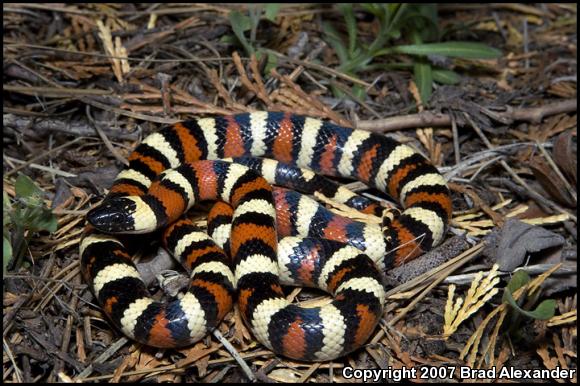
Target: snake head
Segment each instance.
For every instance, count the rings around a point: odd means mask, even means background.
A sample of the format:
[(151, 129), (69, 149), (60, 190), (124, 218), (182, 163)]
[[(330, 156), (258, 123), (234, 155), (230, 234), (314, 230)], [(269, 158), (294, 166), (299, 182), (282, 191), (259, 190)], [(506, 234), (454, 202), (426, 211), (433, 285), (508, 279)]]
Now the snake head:
[(99, 231), (110, 233), (129, 232), (134, 231), (135, 227), (134, 220), (134, 216), (137, 206), (136, 202), (126, 197), (117, 197), (106, 200), (99, 206), (89, 211), (87, 215), (87, 220)]

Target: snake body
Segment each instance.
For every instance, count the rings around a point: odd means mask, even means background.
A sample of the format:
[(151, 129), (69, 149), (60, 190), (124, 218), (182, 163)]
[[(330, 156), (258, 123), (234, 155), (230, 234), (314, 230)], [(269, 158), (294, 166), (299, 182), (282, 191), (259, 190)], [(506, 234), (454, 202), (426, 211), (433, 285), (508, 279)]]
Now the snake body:
[[(191, 344), (217, 325), (231, 307), (236, 296), (242, 317), (260, 342), (277, 353), (296, 359), (318, 361), (333, 359), (352, 351), (364, 344), (380, 320), (385, 296), (380, 272), (420, 255), (442, 241), (451, 213), (451, 198), (444, 179), (430, 163), (410, 147), (382, 135), (338, 126), (328, 121), (288, 113), (257, 112), (190, 120), (174, 124), (148, 136), (129, 157), (130, 166), (119, 174), (104, 202), (90, 212), (80, 248), (82, 271), (107, 315), (127, 335), (146, 344), (161, 347), (175, 347)], [(147, 233), (164, 227), (164, 244), (192, 272), (190, 289), (184, 296), (167, 303), (157, 302), (150, 297), (117, 233)], [(382, 226), (364, 224), (335, 215), (310, 198), (284, 189), (272, 189), (271, 184), (283, 179), (309, 193), (312, 189), (365, 212), (377, 212), (376, 206), (335, 186), (328, 187), (310, 172), (296, 168), (304, 168), (326, 175), (357, 179), (398, 199), (404, 209), (397, 217), (387, 211)], [(221, 238), (233, 259), (233, 274), (228, 268), (227, 257), (211, 238), (196, 231), (192, 224), (179, 216), (199, 200), (217, 200), (229, 203), (233, 209), (231, 223)], [(320, 307), (307, 308), (288, 303), (280, 284), (318, 286), (334, 296), (332, 302)], [(225, 163), (224, 158), (248, 156), (276, 159), (279, 164), (238, 158)], [(210, 214), (210, 219), (219, 220), (220, 215)], [(222, 225), (217, 220), (214, 231)]]

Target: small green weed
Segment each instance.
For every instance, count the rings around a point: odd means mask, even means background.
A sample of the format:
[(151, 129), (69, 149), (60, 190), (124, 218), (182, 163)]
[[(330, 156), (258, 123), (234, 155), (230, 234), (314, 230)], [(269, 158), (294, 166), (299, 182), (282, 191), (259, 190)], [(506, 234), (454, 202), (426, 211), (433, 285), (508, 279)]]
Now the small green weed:
[(511, 306), (511, 311), (508, 315), (509, 332), (517, 338), (519, 338), (518, 334), (521, 330), (519, 327), (522, 317), (526, 317), (539, 320), (546, 320), (551, 318), (555, 315), (556, 301), (552, 299), (548, 299), (543, 301), (532, 310), (539, 298), (541, 291), (537, 290), (532, 292), (529, 288), (524, 289), (526, 291), (517, 303), (512, 294), (522, 287), (526, 286), (530, 281), (530, 276), (524, 271), (518, 269), (513, 275), (508, 284), (504, 290), (503, 298), (503, 302)]
[[(264, 18), (274, 23), (280, 7), (279, 3), (269, 3), (267, 4), (255, 4), (249, 6), (247, 14), (244, 14), (238, 11), (231, 11), (229, 14), (229, 20), (236, 38), (238, 42), (242, 45), (248, 56), (255, 55), (258, 60), (264, 52), (258, 48), (256, 39), (258, 27), (260, 22)], [(269, 69), (275, 68), (277, 61), (277, 57), (268, 53), (268, 61), (266, 67), (266, 73), (269, 73)], [(249, 38), (245, 35), (249, 31)]]
[[(340, 63), (337, 70), (356, 77), (360, 72), (378, 69), (390, 70), (394, 68), (413, 70), (414, 78), (424, 104), (428, 102), (432, 93), (433, 82), (444, 84), (457, 84), (461, 77), (455, 72), (435, 65), (429, 60), (430, 56), (470, 59), (490, 59), (499, 57), (501, 52), (484, 44), (473, 42), (439, 42), (441, 34), (438, 24), (437, 8), (435, 4), (382, 3), (364, 3), (356, 6), (342, 3), (337, 6), (345, 20), (346, 38), (336, 30), (331, 22), (323, 20), (322, 29), (325, 39), (335, 51)], [(264, 53), (259, 46), (256, 38), (260, 21), (264, 19), (275, 21), (280, 6), (276, 3), (250, 5), (247, 12), (233, 11), (229, 13), (229, 20), (237, 42), (243, 47), (248, 56), (255, 55), (259, 59)], [(356, 19), (355, 10), (360, 10), (372, 14), (378, 21), (378, 31), (371, 43), (359, 38), (359, 26)], [(412, 62), (395, 62), (387, 63), (376, 61), (383, 56), (396, 57), (402, 54), (412, 57)], [(362, 99), (365, 95), (364, 89), (358, 84), (351, 89), (354, 96)], [(265, 72), (276, 66), (276, 56), (269, 54)], [(335, 86), (331, 86), (335, 96), (343, 96), (343, 92)], [(413, 44), (394, 44), (402, 39), (407, 40)]]
[(43, 201), (44, 192), (34, 184), (30, 178), (23, 174), (19, 174), (15, 183), (15, 199), (11, 200), (6, 192), (3, 192), (3, 255), (4, 273), (8, 268), (18, 267), (22, 264), (22, 260), (27, 249), (28, 242), (34, 232), (45, 231), (54, 232), (57, 228), (57, 219), (50, 209), (46, 207)]
[[(361, 9), (373, 15), (378, 21), (378, 33), (370, 44), (359, 39), (354, 4), (343, 4), (337, 5), (345, 21), (347, 40), (343, 38), (330, 22), (323, 22), (323, 31), (327, 41), (335, 51), (340, 61), (339, 71), (355, 76), (358, 72), (379, 68), (389, 69), (396, 68), (412, 68), (417, 86), (420, 92), (423, 103), (427, 103), (431, 97), (433, 81), (444, 84), (456, 84), (460, 78), (456, 72), (434, 66), (428, 59), (429, 55), (470, 59), (488, 59), (500, 57), (500, 51), (480, 43), (470, 42), (432, 42), (440, 39), (440, 33), (437, 20), (437, 10), (435, 4), (415, 4), (397, 3), (385, 4), (369, 3), (360, 5)], [(404, 53), (413, 57), (413, 64), (405, 63), (377, 63), (376, 59), (387, 55), (392, 56)], [(396, 41), (404, 37), (414, 43), (406, 45), (392, 45)], [(360, 97), (364, 97), (364, 90), (355, 86), (352, 93)], [(335, 95), (341, 94), (338, 90), (334, 89)]]

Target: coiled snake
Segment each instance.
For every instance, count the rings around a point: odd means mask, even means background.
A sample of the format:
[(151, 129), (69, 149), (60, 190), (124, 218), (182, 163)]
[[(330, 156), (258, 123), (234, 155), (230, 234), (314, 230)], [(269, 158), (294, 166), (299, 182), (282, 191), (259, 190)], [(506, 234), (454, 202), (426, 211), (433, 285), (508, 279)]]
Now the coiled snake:
[[(445, 181), (432, 165), (414, 150), (383, 135), (342, 127), (324, 120), (280, 112), (257, 112), (184, 121), (167, 127), (148, 136), (129, 157), (130, 165), (119, 174), (104, 202), (87, 214), (90, 225), (85, 229), (80, 248), (83, 273), (107, 315), (129, 337), (156, 347), (180, 347), (196, 341), (217, 325), (232, 307), (235, 295), (243, 319), (260, 342), (277, 353), (299, 360), (320, 361), (333, 359), (350, 352), (364, 344), (381, 318), (385, 295), (381, 280), (381, 272), (419, 255), (442, 241), (451, 213), (451, 197)], [(117, 233), (146, 233), (165, 227), (164, 244), (192, 273), (190, 290), (180, 298), (164, 303), (151, 298)], [(382, 226), (361, 223), (332, 214), (316, 201), (289, 190), (272, 188), (271, 183), (283, 183), (308, 193), (319, 191), (331, 198), (367, 212), (377, 212), (377, 207), (362, 198), (334, 185), (328, 185), (310, 172), (296, 168), (305, 168), (326, 175), (357, 179), (398, 199), (404, 209), (397, 217), (387, 210)], [(210, 237), (197, 231), (190, 221), (180, 215), (200, 200), (223, 200), (233, 206), (233, 213), (210, 212), (211, 228), (233, 258), (233, 272), (229, 270), (230, 259)], [(333, 302), (321, 307), (305, 308), (287, 302), (280, 283), (320, 287), (334, 295)], [(242, 158), (231, 164), (220, 159), (247, 156), (275, 159), (281, 163)]]

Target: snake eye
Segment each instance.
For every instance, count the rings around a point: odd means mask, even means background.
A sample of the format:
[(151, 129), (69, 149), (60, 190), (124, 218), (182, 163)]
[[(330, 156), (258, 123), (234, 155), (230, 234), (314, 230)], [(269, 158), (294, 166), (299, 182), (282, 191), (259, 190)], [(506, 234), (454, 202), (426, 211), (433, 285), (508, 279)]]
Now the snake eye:
[(87, 218), (90, 224), (100, 231), (109, 232), (119, 232), (131, 230), (133, 226), (133, 222), (131, 214), (134, 203), (130, 200), (123, 198), (115, 198), (106, 201), (98, 207), (88, 211)]

